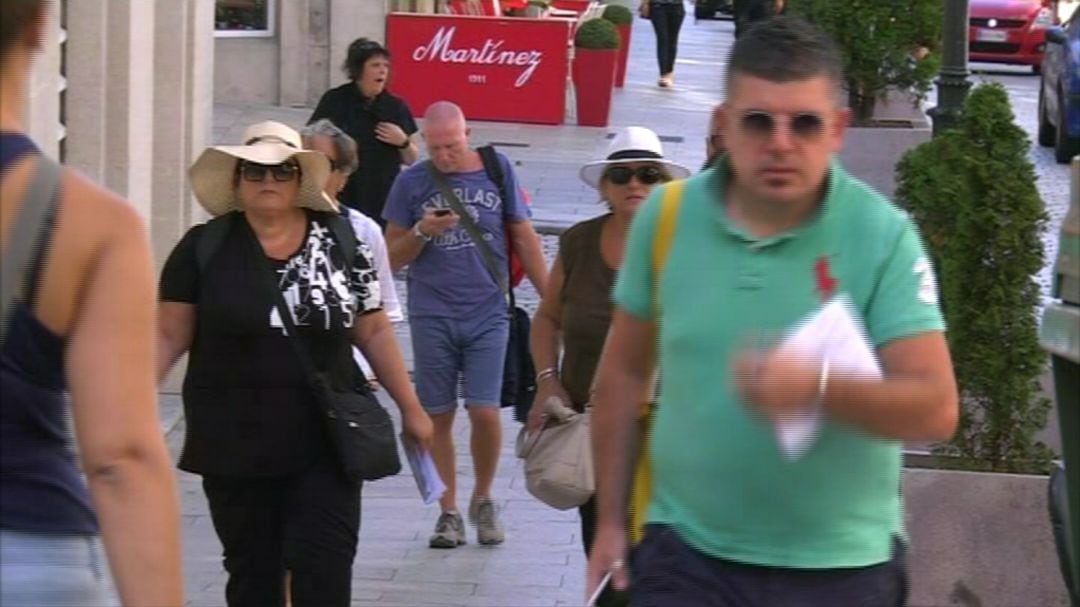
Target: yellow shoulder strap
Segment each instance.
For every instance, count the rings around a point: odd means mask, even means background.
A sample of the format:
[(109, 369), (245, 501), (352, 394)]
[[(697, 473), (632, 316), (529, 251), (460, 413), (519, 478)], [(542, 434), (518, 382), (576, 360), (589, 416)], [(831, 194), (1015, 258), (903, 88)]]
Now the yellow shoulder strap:
[(654, 295), (654, 301), (656, 298), (660, 275), (666, 262), (673, 243), (678, 213), (682, 200), (682, 193), (686, 182), (679, 180), (665, 184), (661, 205), (660, 213), (656, 232), (654, 236), (652, 256)]

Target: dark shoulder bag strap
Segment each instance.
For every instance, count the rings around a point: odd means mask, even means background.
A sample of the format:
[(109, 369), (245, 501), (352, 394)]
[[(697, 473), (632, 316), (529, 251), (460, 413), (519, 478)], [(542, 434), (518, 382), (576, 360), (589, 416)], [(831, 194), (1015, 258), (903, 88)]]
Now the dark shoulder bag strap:
[(225, 239), (235, 218), (240, 214), (236, 211), (232, 211), (210, 219), (203, 228), (196, 245), (196, 257), (197, 265), (200, 275), (205, 271), (214, 255), (221, 246)]
[(61, 166), (51, 159), (39, 154), (34, 176), (29, 183), (24, 199), (12, 226), (7, 231), (8, 240), (0, 267), (0, 275), (4, 276), (0, 283), (0, 346), (5, 341), (11, 316), (17, 300), (34, 288), (26, 283), (28, 277), (33, 278), (37, 272), (28, 272), (38, 261), (34, 259), (42, 254), (43, 239), (49, 236), (42, 230), (54, 215), (58, 204)]
[(504, 222), (509, 218), (509, 208), (508, 210), (509, 199), (505, 176), (493, 145), (487, 145), (476, 149), (481, 157), (488, 178), (497, 186), (502, 203)]
[(356, 252), (358, 244), (356, 234), (348, 217), (343, 214), (331, 214), (327, 216), (327, 222), (336, 242), (341, 249), (349, 277), (355, 264)]
[(508, 276), (504, 276), (500, 273), (492, 251), (483, 237), (483, 232), (465, 209), (463, 204), (453, 192), (444, 176), (429, 159), (424, 165), (433, 179), (440, 192), (454, 211), (459, 217), (462, 225), (466, 230), (477, 247), (489, 272), (505, 296), (510, 296), (508, 285)]

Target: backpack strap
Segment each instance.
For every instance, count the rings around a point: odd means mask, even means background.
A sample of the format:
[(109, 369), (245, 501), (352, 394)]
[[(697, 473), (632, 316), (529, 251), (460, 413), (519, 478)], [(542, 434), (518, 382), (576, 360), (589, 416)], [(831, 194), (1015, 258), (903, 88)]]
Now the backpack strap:
[(494, 146), (490, 145), (486, 145), (476, 149), (482, 160), (487, 177), (497, 186), (502, 203), (504, 222), (508, 216), (508, 203), (509, 199), (506, 185), (505, 176)]
[(674, 238), (679, 210), (681, 206), (685, 181), (678, 180), (670, 182), (664, 186), (656, 232), (652, 244), (653, 294), (654, 308), (659, 308), (659, 284), (661, 275), (671, 250)]
[(326, 218), (328, 226), (332, 233), (336, 243), (340, 247), (349, 272), (351, 271), (355, 264), (356, 252), (358, 244), (356, 235), (350, 220), (345, 216), (341, 214), (327, 214)]
[(196, 254), (197, 266), (201, 276), (211, 260), (224, 241), (238, 213), (233, 211), (213, 218), (205, 223), (196, 245)]
[(0, 272), (4, 278), (0, 283), (0, 345), (4, 342), (10, 320), (17, 300), (25, 300), (31, 304), (36, 285), (41, 258), (48, 235), (46, 228), (50, 226), (59, 203), (59, 192), (61, 168), (55, 161), (43, 155), (39, 155), (35, 172), (28, 186), (14, 223), (7, 231), (8, 239), (0, 266)]

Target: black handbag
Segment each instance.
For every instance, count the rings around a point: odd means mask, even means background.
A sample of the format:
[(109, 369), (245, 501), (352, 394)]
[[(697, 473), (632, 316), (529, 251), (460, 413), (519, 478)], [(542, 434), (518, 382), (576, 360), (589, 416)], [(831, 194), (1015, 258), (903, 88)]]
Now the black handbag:
[[(392, 418), (367, 387), (338, 390), (325, 373), (318, 371), (298, 333), (289, 309), (275, 279), (275, 275), (254, 233), (245, 220), (245, 226), (261, 263), (267, 286), (270, 290), (290, 344), (295, 352), (312, 392), (312, 403), (316, 406), (342, 470), (348, 479), (371, 481), (398, 474), (402, 470)], [(329, 221), (342, 220), (341, 216), (330, 216)]]
[[(509, 314), (509, 329), (506, 356), (504, 362), (501, 407), (513, 407), (515, 421), (525, 423), (536, 393), (535, 369), (529, 346), (529, 336), (531, 328), (531, 321), (526, 311), (516, 305), (508, 271), (506, 276), (499, 272), (493, 253), (483, 236), (483, 232), (451, 189), (445, 177), (429, 160), (425, 166), (443, 197), (460, 218), (461, 223), (475, 244), (487, 269), (507, 299)], [(497, 184), (503, 203), (503, 215), (505, 220), (507, 195), (501, 172), (482, 147), (480, 150), (488, 176)]]

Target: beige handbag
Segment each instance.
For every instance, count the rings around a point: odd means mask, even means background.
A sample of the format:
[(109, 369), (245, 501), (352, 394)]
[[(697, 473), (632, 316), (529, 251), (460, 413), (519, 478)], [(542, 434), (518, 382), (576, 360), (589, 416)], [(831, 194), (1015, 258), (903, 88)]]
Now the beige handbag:
[(555, 397), (549, 397), (544, 404), (548, 417), (543, 427), (531, 435), (523, 427), (517, 438), (516, 455), (524, 460), (526, 487), (531, 494), (544, 503), (557, 509), (564, 510), (582, 505), (589, 500), (595, 491), (595, 480), (589, 426), (590, 427), (591, 412), (578, 413)]

